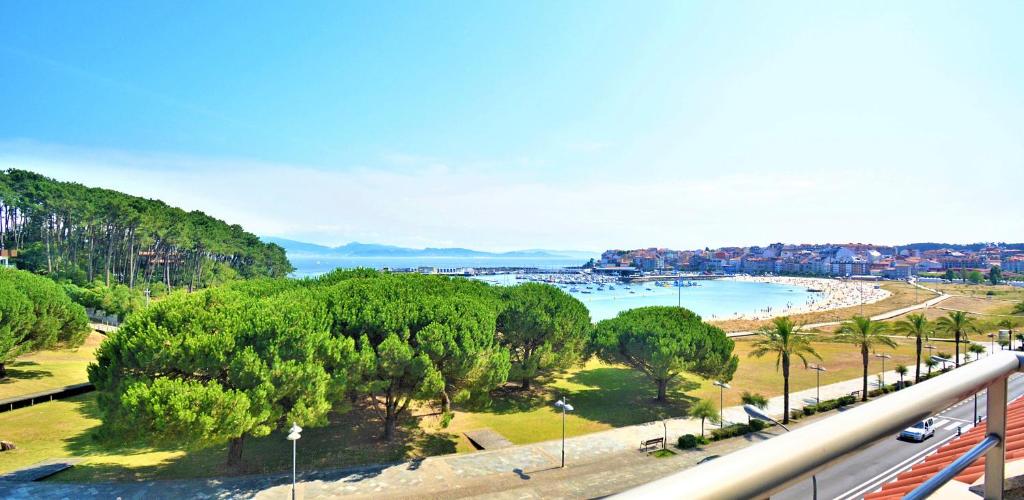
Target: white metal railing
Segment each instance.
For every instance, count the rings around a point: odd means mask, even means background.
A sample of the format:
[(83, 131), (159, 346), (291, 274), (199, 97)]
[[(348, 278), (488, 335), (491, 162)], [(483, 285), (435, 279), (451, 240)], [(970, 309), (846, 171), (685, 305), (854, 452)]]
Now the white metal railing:
[[(1024, 355), (1007, 351), (997, 353), (945, 374), (763, 442), (735, 452), (711, 462), (676, 473), (619, 494), (618, 498), (740, 499), (765, 498), (811, 476), (816, 473), (879, 440), (892, 437), (895, 433), (984, 389), (987, 393), (986, 437), (983, 450), (973, 449), (968, 465), (982, 455), (986, 457), (984, 486), (986, 499), (1002, 499), (1004, 479), (1006, 407), (1007, 403), (1007, 380), (1010, 375), (1023, 369)], [(929, 487), (937, 488), (956, 475), (942, 471)]]

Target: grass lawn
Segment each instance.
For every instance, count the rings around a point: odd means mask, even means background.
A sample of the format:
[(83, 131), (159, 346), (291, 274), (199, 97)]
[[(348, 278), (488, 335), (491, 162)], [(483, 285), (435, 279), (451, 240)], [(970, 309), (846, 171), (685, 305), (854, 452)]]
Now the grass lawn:
[[(48, 458), (79, 457), (87, 459), (73, 468), (54, 477), (58, 481), (105, 481), (165, 479), (218, 476), (288, 471), (291, 464), (291, 447), (283, 430), (265, 437), (248, 439), (243, 453), (244, 467), (234, 470), (225, 468), (226, 446), (189, 451), (133, 444), (103, 438), (98, 431), (100, 422), (93, 393), (0, 414), (0, 439), (12, 441), (18, 446), (17, 450), (0, 453), (0, 473), (24, 467)], [(378, 421), (364, 411), (357, 410), (343, 415), (333, 415), (329, 426), (304, 429), (298, 457), (298, 470), (320, 470), (398, 461), (411, 457), (455, 452), (454, 436), (443, 434), (427, 434), (421, 431), (413, 420), (406, 421), (394, 443), (386, 444), (376, 438), (380, 431)]]
[(86, 366), (95, 359), (94, 352), (106, 336), (92, 332), (80, 348), (42, 351), (24, 355), (7, 365), (8, 377), (0, 381), (0, 399), (34, 393), (88, 381)]
[[(655, 386), (637, 371), (621, 366), (608, 365), (593, 359), (581, 369), (568, 371), (545, 384), (544, 389), (527, 393), (511, 393), (495, 402), (491, 408), (474, 411), (457, 411), (448, 432), (458, 435), (457, 450), (470, 451), (474, 448), (461, 432), (487, 427), (498, 432), (517, 445), (561, 437), (561, 416), (553, 405), (561, 393), (565, 395), (577, 410), (566, 417), (566, 434), (571, 436), (671, 417), (685, 416), (690, 402), (700, 398), (710, 398), (718, 405), (720, 390), (709, 381), (694, 376), (688, 377), (671, 389), (669, 404), (659, 404), (654, 401)], [(734, 388), (725, 392), (725, 406), (738, 405), (743, 390), (770, 396), (781, 395), (783, 382), (774, 357), (750, 358), (752, 340), (737, 339), (735, 352), (740, 358), (739, 367), (730, 385)], [(855, 378), (863, 374), (859, 350), (851, 345), (817, 341), (814, 345), (823, 359), (821, 363), (829, 370), (821, 375), (821, 385)], [(914, 365), (914, 344), (910, 341), (899, 340), (897, 349), (878, 350), (892, 355), (892, 359), (886, 361), (886, 369), (891, 370), (898, 364)], [(792, 392), (815, 387), (815, 371), (804, 369), (802, 363), (794, 361), (790, 381)], [(872, 357), (869, 362), (869, 373), (876, 374), (881, 371), (880, 359)]]
[[(791, 315), (792, 319), (799, 324), (808, 324), (847, 320), (856, 315), (872, 316), (923, 302), (936, 296), (934, 293), (919, 289), (907, 283), (898, 281), (880, 282), (881, 287), (892, 294), (887, 298), (874, 303), (865, 305), (831, 310)], [(764, 320), (724, 320), (710, 322), (728, 331), (753, 331), (771, 322)]]
[[(725, 391), (725, 406), (738, 405), (743, 391), (762, 394), (768, 397), (781, 395), (783, 383), (781, 368), (776, 370), (776, 358), (767, 355), (762, 358), (749, 357), (748, 353), (752, 350), (753, 339), (736, 339), (735, 353), (740, 357), (739, 367), (730, 384), (733, 388)], [(859, 349), (851, 345), (829, 342), (814, 342), (814, 348), (822, 356), (822, 361), (809, 357), (808, 363), (821, 363), (828, 371), (821, 373), (821, 386), (862, 376), (862, 362)], [(912, 341), (898, 340), (898, 349), (880, 348), (878, 352), (892, 355), (892, 359), (886, 360), (886, 371), (894, 369), (897, 364), (904, 364), (911, 368), (911, 377), (915, 360), (914, 345)], [(791, 366), (790, 387), (792, 392), (815, 387), (816, 371), (805, 369), (799, 360), (794, 360)], [(687, 394), (695, 397), (712, 399), (717, 405), (720, 391), (710, 380), (692, 379), (701, 385)], [(881, 370), (881, 359), (873, 357), (869, 358), (869, 383)]]

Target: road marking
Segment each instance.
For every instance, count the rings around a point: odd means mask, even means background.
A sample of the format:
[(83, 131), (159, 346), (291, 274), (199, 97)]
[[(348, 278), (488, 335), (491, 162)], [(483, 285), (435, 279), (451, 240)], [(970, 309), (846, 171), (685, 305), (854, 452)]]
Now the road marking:
[(836, 497), (835, 500), (844, 500), (851, 499), (871, 491), (883, 484), (904, 471), (905, 467), (916, 464), (920, 460), (947, 442), (957, 437), (955, 433), (944, 438), (925, 449), (856, 487), (844, 494)]
[(960, 422), (953, 422), (949, 425), (942, 428), (945, 430), (952, 430), (957, 428), (961, 426), (963, 424)]
[[(861, 484), (842, 495), (836, 497), (834, 500), (848, 500), (873, 491), (922, 460), (929, 454), (948, 442), (960, 436), (954, 433), (933, 444), (933, 445)], [(1008, 401), (1008, 405), (1015, 402), (1022, 397), (1024, 397), (1024, 394), (1019, 394)], [(947, 412), (951, 407), (939, 413)], [(967, 402), (967, 400), (963, 400), (960, 404)], [(1010, 379), (1019, 378), (1011, 376)], [(954, 417), (944, 417), (952, 419)]]

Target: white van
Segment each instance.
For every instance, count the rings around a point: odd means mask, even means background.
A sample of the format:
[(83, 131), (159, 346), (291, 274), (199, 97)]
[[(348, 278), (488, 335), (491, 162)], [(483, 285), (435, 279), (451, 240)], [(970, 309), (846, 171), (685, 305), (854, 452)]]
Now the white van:
[(935, 432), (934, 427), (934, 418), (929, 417), (900, 432), (899, 438), (913, 441), (922, 442), (929, 437), (933, 436)]

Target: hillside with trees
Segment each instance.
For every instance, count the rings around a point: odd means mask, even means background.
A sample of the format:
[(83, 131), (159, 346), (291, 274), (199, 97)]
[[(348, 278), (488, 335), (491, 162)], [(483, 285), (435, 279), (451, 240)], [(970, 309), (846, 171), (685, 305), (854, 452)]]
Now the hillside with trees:
[(166, 289), (185, 288), (192, 290), (242, 278), (285, 276), (293, 270), (282, 248), (275, 244), (263, 242), (237, 225), (232, 225), (199, 211), (188, 212), (159, 201), (128, 195), (116, 191), (57, 181), (29, 171), (12, 169), (0, 172), (0, 250), (17, 256), (14, 260), (19, 268), (82, 285), (100, 280), (104, 285), (121, 284), (133, 289), (142, 284), (159, 293)]

